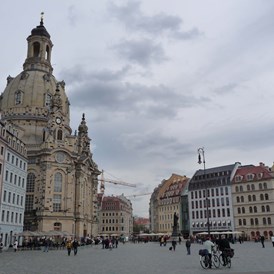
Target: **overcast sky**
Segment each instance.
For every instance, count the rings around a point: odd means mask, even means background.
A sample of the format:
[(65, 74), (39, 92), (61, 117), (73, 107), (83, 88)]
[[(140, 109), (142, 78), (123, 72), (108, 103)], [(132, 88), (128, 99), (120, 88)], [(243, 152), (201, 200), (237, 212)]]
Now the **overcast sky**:
[[(56, 1), (14, 0), (2, 0), (0, 5), (1, 43), (0, 62), (0, 88), (4, 91), (7, 75), (16, 76), (22, 71), (22, 66), (27, 55), (27, 38), (33, 28), (39, 25), (41, 12), (45, 12), (44, 23), (54, 45), (52, 55), (53, 73), (58, 80), (64, 80), (71, 105), (71, 126), (74, 132), (81, 120), (81, 114), (85, 112), (92, 144), (93, 157), (99, 168), (105, 170), (105, 177), (137, 184), (137, 189), (110, 184), (106, 184), (106, 194), (125, 194), (150, 193), (163, 179), (167, 179), (174, 173), (191, 177), (197, 169), (202, 168), (197, 162), (197, 149), (204, 146), (207, 168), (238, 162), (257, 165), (261, 161), (272, 167), (274, 153), (274, 1), (266, 0), (140, 0), (120, 1), (60, 0)], [(135, 215), (148, 217), (150, 195), (131, 198)]]

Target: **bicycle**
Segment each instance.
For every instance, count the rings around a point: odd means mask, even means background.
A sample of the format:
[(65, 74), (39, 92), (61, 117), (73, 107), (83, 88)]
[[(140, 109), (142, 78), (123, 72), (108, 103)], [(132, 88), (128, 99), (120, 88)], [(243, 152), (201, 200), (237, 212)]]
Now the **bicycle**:
[(234, 255), (234, 249), (228, 248), (226, 248), (219, 256), (219, 260), (222, 265), (228, 268), (231, 268), (231, 259)]
[(213, 251), (211, 255), (211, 260), (207, 249), (203, 249), (199, 250), (200, 259), (200, 263), (202, 267), (202, 268), (206, 269), (211, 267), (212, 265), (216, 268), (218, 268), (220, 267), (220, 263), (219, 256)]

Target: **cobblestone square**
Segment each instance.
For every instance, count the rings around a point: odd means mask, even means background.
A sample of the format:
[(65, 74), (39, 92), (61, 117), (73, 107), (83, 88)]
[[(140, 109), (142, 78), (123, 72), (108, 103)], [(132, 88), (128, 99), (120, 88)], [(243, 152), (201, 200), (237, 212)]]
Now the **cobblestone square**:
[(55, 274), (59, 273), (74, 274), (94, 273), (99, 274), (141, 274), (146, 273), (167, 274), (194, 274), (207, 273), (211, 272), (215, 274), (226, 273), (236, 274), (241, 273), (255, 273), (259, 274), (264, 273), (274, 273), (274, 263), (273, 261), (274, 249), (271, 242), (267, 242), (264, 249), (260, 243), (248, 242), (241, 244), (238, 243), (231, 246), (235, 249), (235, 255), (232, 261), (232, 265), (231, 269), (224, 268), (214, 269), (202, 269), (199, 262), (198, 250), (204, 246), (197, 244), (192, 244), (191, 249), (191, 255), (186, 255), (186, 248), (183, 241), (182, 245), (177, 245), (176, 252), (169, 251), (170, 243), (165, 247), (160, 247), (158, 243), (147, 243), (131, 244), (133, 243), (120, 244), (117, 249), (109, 250), (102, 249), (101, 246), (88, 246), (79, 248), (78, 255), (74, 255), (68, 256), (66, 250), (51, 250), (47, 253), (40, 251), (32, 251), (4, 252), (0, 254), (0, 261), (1, 263), (0, 274)]

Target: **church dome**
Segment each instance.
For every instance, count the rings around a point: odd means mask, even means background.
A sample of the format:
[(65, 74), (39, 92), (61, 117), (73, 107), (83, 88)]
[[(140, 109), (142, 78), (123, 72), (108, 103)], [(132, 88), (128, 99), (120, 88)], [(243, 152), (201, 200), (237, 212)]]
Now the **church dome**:
[[(31, 138), (35, 138), (39, 135), (42, 135), (43, 128), (47, 127), (47, 124), (50, 118), (50, 113), (52, 113), (53, 101), (57, 89), (60, 102), (59, 115), (62, 115), (68, 130), (70, 131), (69, 122), (69, 102), (65, 90), (65, 81), (58, 82), (52, 74), (53, 69), (51, 65), (51, 53), (53, 45), (50, 39), (50, 36), (43, 24), (43, 20), (41, 19), (40, 25), (33, 29), (30, 36), (27, 37), (28, 45), (27, 57), (23, 65), (23, 71), (14, 78), (10, 76), (7, 79), (7, 85), (0, 97), (0, 107), (2, 119), (12, 122), (20, 127), (26, 128), (26, 125), (29, 124), (30, 129), (25, 132), (26, 136), (34, 136)], [(25, 141), (35, 142), (27, 137)], [(39, 136), (39, 143), (41, 138)]]

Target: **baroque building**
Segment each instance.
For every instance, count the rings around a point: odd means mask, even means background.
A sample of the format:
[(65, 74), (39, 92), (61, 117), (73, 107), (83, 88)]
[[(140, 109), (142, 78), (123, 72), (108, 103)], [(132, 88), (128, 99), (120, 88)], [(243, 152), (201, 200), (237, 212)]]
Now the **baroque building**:
[(75, 236), (98, 235), (97, 200), (98, 177), (100, 173), (90, 151), (91, 140), (88, 135), (88, 128), (83, 114), (78, 130), (73, 135), (70, 125), (70, 103), (65, 91), (65, 82), (56, 80), (53, 74), (53, 68), (51, 64), (51, 58), (53, 45), (49, 34), (44, 25), (42, 17), (39, 25), (33, 29), (27, 39), (27, 56), (23, 65), (23, 71), (16, 76), (7, 78), (7, 85), (0, 98), (0, 109), (3, 121), (9, 121), (18, 132), (18, 138), (26, 144), (28, 164), (26, 190), (24, 225), (25, 230), (49, 231), (53, 230), (66, 231)]
[(249, 239), (257, 239), (263, 234), (267, 240), (273, 235), (274, 229), (274, 175), (273, 170), (269, 168), (262, 163), (258, 166), (250, 165), (239, 167), (232, 181), (232, 192), (234, 209), (235, 225), (235, 229), (244, 233), (245, 236)]
[(175, 212), (179, 218), (179, 227), (178, 232), (182, 234), (182, 230), (183, 222), (182, 224), (181, 198), (181, 194), (184, 190), (189, 180), (186, 176), (176, 175), (178, 174), (172, 174), (170, 178), (162, 181), (160, 185), (155, 189), (151, 197), (150, 202), (150, 210), (151, 230), (155, 233), (163, 233), (172, 234), (174, 221), (173, 218)]
[(14, 237), (18, 234), (23, 231), (24, 210), (27, 174), (27, 153), (25, 145), (18, 137), (18, 132), (13, 128), (11, 124), (1, 121), (0, 122), (0, 243), (2, 243), (5, 250), (14, 242)]

